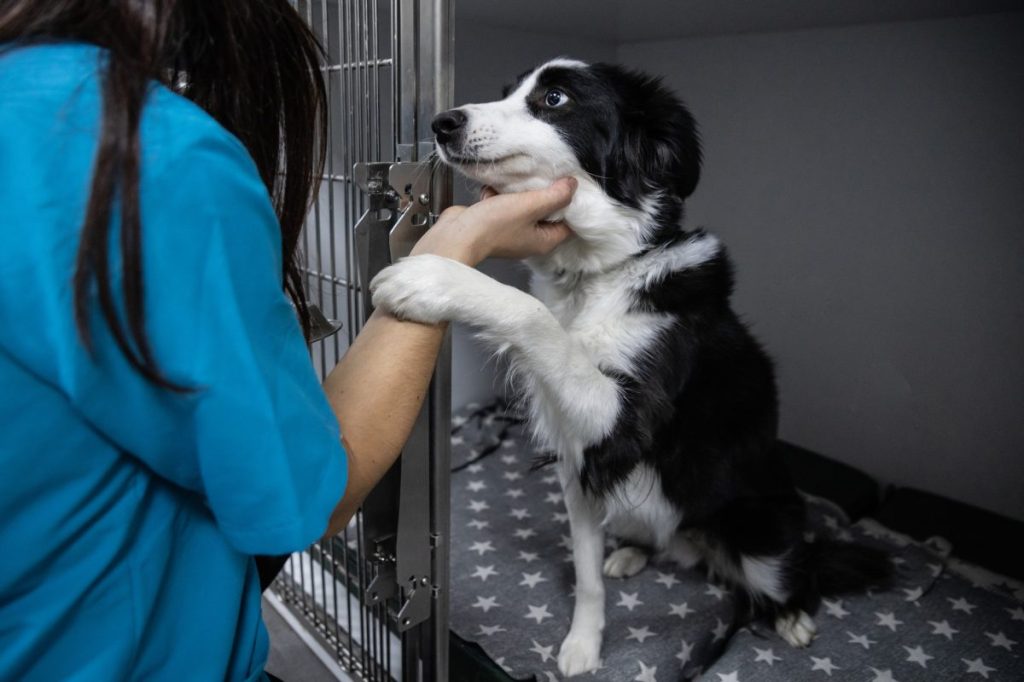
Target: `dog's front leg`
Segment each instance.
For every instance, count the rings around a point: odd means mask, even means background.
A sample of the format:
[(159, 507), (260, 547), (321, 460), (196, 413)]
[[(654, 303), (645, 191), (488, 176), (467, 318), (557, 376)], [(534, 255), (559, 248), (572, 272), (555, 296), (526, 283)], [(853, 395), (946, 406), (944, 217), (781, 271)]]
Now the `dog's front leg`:
[(571, 531), (576, 582), (574, 612), (569, 632), (561, 646), (558, 658), (558, 668), (564, 676), (572, 676), (596, 669), (600, 663), (600, 652), (605, 621), (605, 598), (602, 572), (604, 532), (600, 522), (600, 514), (594, 503), (584, 495), (577, 476), (573, 472), (569, 480), (563, 480), (564, 495)]
[(381, 271), (371, 284), (374, 304), (404, 319), (433, 324), (445, 321), (459, 321), (477, 327), (483, 339), (511, 357), (514, 372), (527, 381), (531, 407), (536, 416), (561, 435), (558, 441), (580, 446), (577, 454), (581, 456), (584, 446), (598, 442), (610, 432), (618, 416), (620, 397), (618, 383), (599, 369), (539, 300), (515, 288), (504, 285), (461, 263), (434, 254), (408, 257)]

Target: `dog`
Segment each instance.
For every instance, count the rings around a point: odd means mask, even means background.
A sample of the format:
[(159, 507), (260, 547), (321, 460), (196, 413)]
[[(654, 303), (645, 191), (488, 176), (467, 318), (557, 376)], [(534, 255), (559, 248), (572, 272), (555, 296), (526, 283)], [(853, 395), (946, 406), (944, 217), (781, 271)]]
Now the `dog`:
[[(435, 255), (410, 256), (383, 270), (371, 284), (374, 305), (402, 318), (427, 323), (457, 320), (477, 328), (479, 336), (507, 358), (535, 440), (554, 455), (570, 521), (576, 581), (573, 620), (558, 654), (558, 668), (569, 677), (598, 667), (605, 613), (603, 577), (635, 576), (655, 551), (689, 569), (701, 562), (733, 587), (745, 616), (768, 619), (781, 637), (794, 646), (808, 646), (816, 631), (811, 617), (821, 597), (883, 584), (891, 566), (882, 554), (848, 544), (805, 541), (805, 507), (777, 451), (778, 402), (772, 362), (729, 305), (734, 271), (724, 245), (711, 233), (683, 230), (684, 204), (699, 182), (702, 154), (694, 118), (678, 98), (656, 79), (621, 67), (559, 58), (520, 76), (499, 101), (467, 105), (439, 114), (432, 123), (440, 159), (468, 177), (507, 193), (540, 188), (565, 175), (577, 178), (580, 186), (562, 215), (575, 234), (549, 254), (529, 260), (533, 296), (500, 283), (463, 264)], [(604, 559), (605, 531), (626, 542)]]

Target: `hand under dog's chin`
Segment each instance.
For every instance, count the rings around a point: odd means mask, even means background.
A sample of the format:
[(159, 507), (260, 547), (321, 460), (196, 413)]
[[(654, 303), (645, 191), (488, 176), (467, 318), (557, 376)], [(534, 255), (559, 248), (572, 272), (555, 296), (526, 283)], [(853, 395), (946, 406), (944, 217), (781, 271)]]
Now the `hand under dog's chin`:
[[(558, 178), (554, 177), (528, 176), (530, 177), (520, 177), (503, 180), (499, 183), (488, 183), (500, 193), (505, 194), (536, 190), (547, 188)], [(571, 207), (571, 203), (567, 207), (548, 216), (546, 220), (551, 222), (563, 220), (567, 211)]]

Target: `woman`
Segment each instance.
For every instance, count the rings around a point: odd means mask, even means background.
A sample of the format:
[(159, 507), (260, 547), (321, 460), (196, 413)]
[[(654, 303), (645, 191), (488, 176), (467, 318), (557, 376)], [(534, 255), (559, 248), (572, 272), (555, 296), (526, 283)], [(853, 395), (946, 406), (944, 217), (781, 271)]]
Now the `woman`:
[[(0, 0), (0, 519), (0, 680), (261, 679), (268, 648), (252, 554), (287, 554), (342, 528), (400, 451), (420, 407), (444, 331), (375, 314), (321, 388), (312, 369), (302, 331), (309, 325), (295, 256), (298, 234), (321, 167), (325, 104), (316, 42), (285, 0)], [(450, 208), (415, 249), (474, 263), (490, 255), (521, 256), (546, 252), (567, 236), (567, 228), (537, 222), (570, 201), (572, 184), (564, 180), (543, 191), (489, 198), (469, 208)]]

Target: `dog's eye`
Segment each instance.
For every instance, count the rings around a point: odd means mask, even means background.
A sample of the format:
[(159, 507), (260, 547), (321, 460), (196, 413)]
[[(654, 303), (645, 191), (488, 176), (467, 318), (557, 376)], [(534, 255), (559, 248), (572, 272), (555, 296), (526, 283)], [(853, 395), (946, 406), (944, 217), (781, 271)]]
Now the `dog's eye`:
[(565, 93), (557, 89), (552, 89), (547, 92), (545, 96), (545, 104), (551, 108), (562, 106), (568, 102), (569, 98)]

